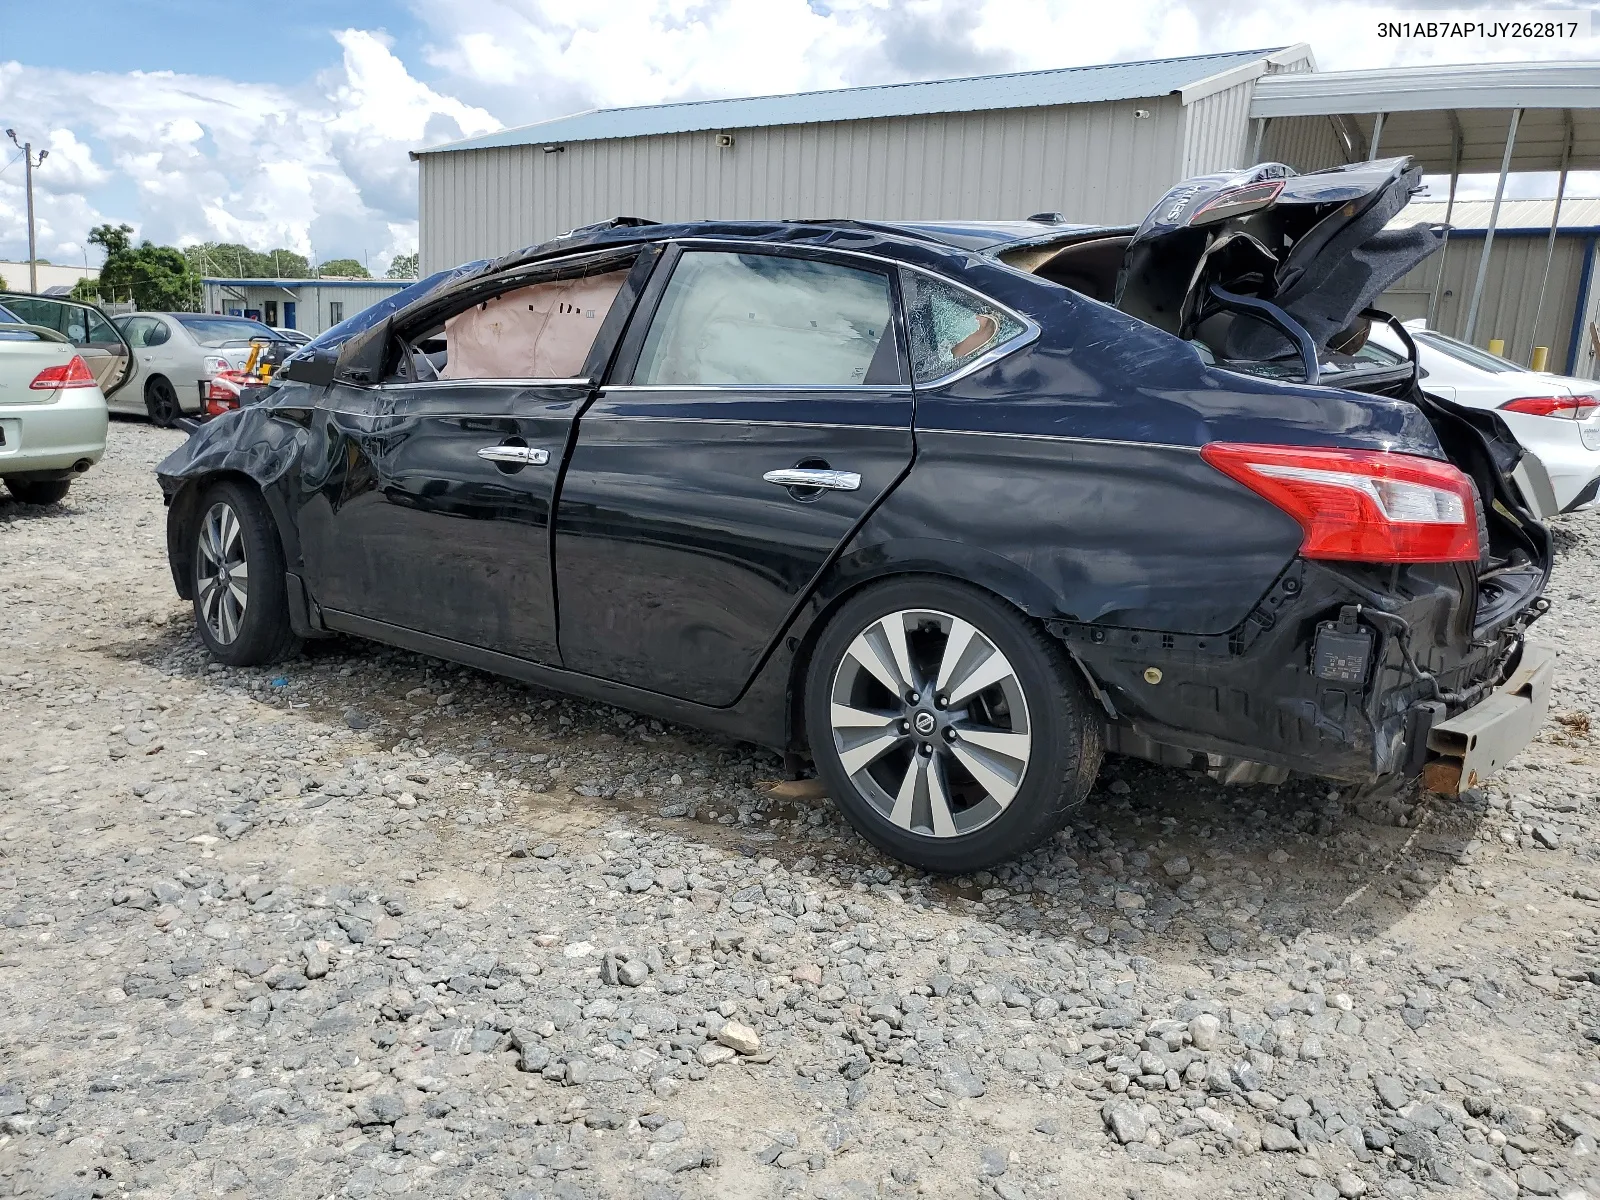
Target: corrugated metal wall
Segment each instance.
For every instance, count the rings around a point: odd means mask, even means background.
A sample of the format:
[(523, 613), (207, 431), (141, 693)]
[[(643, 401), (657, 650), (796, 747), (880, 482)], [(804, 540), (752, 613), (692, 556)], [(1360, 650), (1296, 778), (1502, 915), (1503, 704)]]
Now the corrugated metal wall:
[(1185, 141), (1182, 172), (1172, 183), (1181, 178), (1227, 170), (1244, 166), (1247, 153), (1248, 111), (1254, 88), (1254, 79), (1197, 100), (1186, 108)]
[[(1314, 171), (1344, 164), (1348, 161), (1345, 148), (1331, 119), (1323, 116), (1276, 118), (1268, 123), (1260, 156), (1261, 161), (1283, 162), (1302, 172)], [(1251, 122), (1250, 139), (1255, 139), (1254, 122)]]
[[(1550, 346), (1550, 370), (1565, 372), (1574, 312), (1578, 303), (1587, 237), (1558, 236), (1537, 330), (1533, 324), (1546, 250), (1546, 237), (1514, 235), (1501, 231), (1493, 245), (1473, 342), (1484, 347), (1492, 337), (1506, 340), (1506, 357), (1527, 364), (1534, 344)], [(1450, 336), (1461, 337), (1483, 245), (1482, 235), (1454, 234), (1443, 253), (1443, 291), (1431, 326)], [(1440, 257), (1436, 254), (1387, 290), (1378, 304), (1404, 319), (1425, 316), (1440, 268)], [(1585, 338), (1581, 338), (1577, 374), (1593, 377), (1594, 363)]]
[[(1037, 211), (1062, 211), (1071, 221), (1135, 223), (1183, 172), (1186, 116), (1176, 96), (1142, 100), (733, 130), (734, 146), (719, 150), (713, 131), (575, 143), (551, 154), (538, 145), (423, 155), (419, 162), (420, 256), (422, 273), (541, 242), (573, 227), (620, 214), (671, 220), (847, 216), (868, 219), (967, 219), (1023, 217)], [(1207, 121), (1205, 137), (1220, 147), (1227, 139)]]

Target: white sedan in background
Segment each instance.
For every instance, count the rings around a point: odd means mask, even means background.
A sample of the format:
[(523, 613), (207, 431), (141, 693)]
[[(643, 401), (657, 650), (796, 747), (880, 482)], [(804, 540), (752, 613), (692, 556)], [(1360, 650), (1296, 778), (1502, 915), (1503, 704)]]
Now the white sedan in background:
[[(113, 322), (132, 348), (144, 383), (142, 396), (133, 398), (129, 411), (145, 412), (155, 425), (169, 427), (181, 416), (205, 412), (211, 380), (240, 371), (250, 358), (253, 343), (269, 344), (283, 340), (273, 328), (253, 319), (208, 313), (137, 312), (116, 317)], [(115, 402), (112, 409), (123, 411)]]
[(48, 505), (64, 498), (74, 477), (88, 469), (103, 456), (108, 422), (106, 400), (79, 350), (65, 334), (15, 320), (9, 310), (0, 309), (0, 436), (0, 477), (17, 502)]
[[(1562, 512), (1593, 506), (1600, 491), (1600, 382), (1533, 371), (1471, 345), (1428, 329), (1419, 321), (1405, 324), (1416, 344), (1423, 391), (1470, 407), (1496, 410), (1527, 453), (1514, 475), (1534, 513), (1543, 521)], [(1404, 347), (1392, 329), (1374, 323), (1368, 344), (1404, 357)]]

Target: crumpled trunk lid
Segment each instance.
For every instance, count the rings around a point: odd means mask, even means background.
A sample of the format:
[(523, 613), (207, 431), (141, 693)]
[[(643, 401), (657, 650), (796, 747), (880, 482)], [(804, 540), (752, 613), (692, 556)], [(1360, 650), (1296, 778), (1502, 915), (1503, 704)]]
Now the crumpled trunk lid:
[[(1382, 292), (1443, 244), (1443, 226), (1387, 228), (1420, 185), (1420, 171), (1407, 156), (1303, 174), (1277, 163), (1188, 180), (1170, 190), (1146, 218), (1127, 246), (1117, 291), (1117, 307), (1190, 342), (1218, 367), (1246, 374), (1382, 394), (1414, 403), (1431, 423), (1446, 457), (1473, 479), (1479, 498), (1481, 556), (1466, 618), (1476, 639), (1500, 640), (1508, 662), (1521, 630), (1541, 611), (1552, 558), (1548, 533), (1522, 504), (1510, 477), (1523, 452), (1499, 416), (1429, 397), (1418, 386), (1414, 345), (1399, 321), (1371, 307)], [(1388, 322), (1407, 348), (1410, 363), (1386, 366), (1357, 359), (1372, 321)]]
[(1299, 174), (1279, 163), (1190, 179), (1171, 189), (1149, 213), (1129, 244), (1117, 287), (1116, 307), (1180, 337), (1201, 342), (1221, 361), (1270, 360), (1298, 353), (1298, 344), (1265, 309), (1246, 311), (1227, 296), (1267, 302), (1304, 330), (1319, 353), (1360, 335), (1361, 314), (1381, 292), (1443, 245), (1443, 227), (1420, 224), (1407, 229), (1386, 229), (1420, 185), (1420, 169), (1406, 156)]

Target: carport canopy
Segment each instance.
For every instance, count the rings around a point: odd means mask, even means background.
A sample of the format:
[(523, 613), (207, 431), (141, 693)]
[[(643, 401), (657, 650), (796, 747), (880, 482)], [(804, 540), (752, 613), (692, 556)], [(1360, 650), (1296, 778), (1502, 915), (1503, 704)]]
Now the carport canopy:
[(1547, 274), (1569, 170), (1600, 170), (1600, 62), (1561, 62), (1472, 64), (1266, 75), (1257, 81), (1250, 110), (1254, 155), (1258, 159), (1268, 128), (1287, 124), (1302, 132), (1311, 126), (1330, 124), (1347, 162), (1403, 155), (1413, 156), (1427, 173), (1451, 176), (1447, 224), (1461, 173), (1498, 172), (1498, 181), (1463, 335), (1471, 340), (1487, 271), (1507, 175), (1513, 171), (1552, 171), (1561, 173), (1545, 264)]

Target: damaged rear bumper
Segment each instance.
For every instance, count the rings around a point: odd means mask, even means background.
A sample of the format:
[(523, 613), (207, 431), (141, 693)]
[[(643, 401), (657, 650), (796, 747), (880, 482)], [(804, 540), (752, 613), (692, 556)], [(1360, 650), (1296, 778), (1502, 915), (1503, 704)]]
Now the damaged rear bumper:
[[(1544, 718), (1550, 671), (1542, 648), (1527, 650), (1522, 632), (1544, 610), (1535, 576), (1513, 590), (1479, 590), (1472, 564), (1416, 564), (1392, 569), (1296, 560), (1238, 628), (1217, 635), (1182, 635), (1060, 620), (1046, 622), (1084, 670), (1108, 716), (1106, 749), (1172, 765), (1196, 768), (1231, 782), (1275, 782), (1291, 771), (1362, 785), (1421, 775), (1431, 761), (1460, 763), (1462, 779), (1485, 777), (1530, 740)], [(1368, 648), (1361, 661), (1326, 652), (1330, 644)], [(1336, 619), (1356, 614), (1355, 640)], [(1449, 767), (1433, 766), (1434, 780), (1444, 784)], [(1340, 637), (1320, 642), (1335, 624)]]

